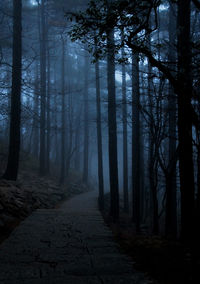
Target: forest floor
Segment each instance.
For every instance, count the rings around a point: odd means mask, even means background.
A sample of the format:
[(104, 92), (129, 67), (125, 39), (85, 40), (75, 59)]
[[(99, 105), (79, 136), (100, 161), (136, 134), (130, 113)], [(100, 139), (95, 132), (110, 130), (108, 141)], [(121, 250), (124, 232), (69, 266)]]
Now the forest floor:
[(0, 178), (0, 244), (5, 239), (6, 239), (16, 226), (36, 209), (52, 209), (59, 206), (64, 201), (75, 195), (88, 191), (88, 186), (84, 185), (80, 180), (80, 176), (75, 173), (71, 174), (66, 182), (62, 187), (58, 183), (58, 178), (48, 175), (44, 177), (40, 177), (38, 174), (38, 169), (32, 161), (28, 160), (24, 163), (23, 163), (20, 170), (18, 181), (8, 181)]
[(117, 242), (119, 243), (121, 250), (127, 254), (133, 259), (135, 268), (140, 271), (148, 273), (149, 276), (157, 280), (161, 284), (186, 284), (193, 283), (195, 284), (200, 283), (200, 277), (199, 273), (200, 269), (200, 255), (196, 249), (195, 254), (195, 259), (192, 257), (191, 248), (187, 247), (176, 241), (172, 241), (160, 236), (150, 235), (144, 231), (140, 234), (136, 234), (135, 229), (129, 215), (123, 213), (122, 206), (120, 209), (121, 213), (119, 223), (115, 224), (109, 219), (109, 196), (105, 195), (105, 209), (103, 213), (104, 220), (111, 229)]

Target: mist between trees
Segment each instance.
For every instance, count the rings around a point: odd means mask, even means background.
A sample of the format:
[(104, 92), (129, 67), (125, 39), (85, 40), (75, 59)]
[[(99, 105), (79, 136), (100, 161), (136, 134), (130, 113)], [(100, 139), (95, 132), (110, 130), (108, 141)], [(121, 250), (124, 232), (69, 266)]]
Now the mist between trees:
[(74, 170), (81, 173), (83, 182), (87, 183), (93, 178), (99, 190), (99, 208), (104, 209), (104, 192), (110, 192), (110, 215), (115, 223), (120, 217), (120, 196), (122, 196), (124, 212), (131, 215), (138, 233), (145, 225), (152, 234), (162, 234), (174, 238), (181, 237), (185, 242), (199, 239), (200, 195), (200, 161), (199, 72), (200, 60), (199, 47), (200, 5), (199, 1), (180, 0), (176, 1), (130, 1), (126, 0), (112, 1), (64, 1), (42, 0), (28, 1), (15, 0), (11, 1), (0, 1), (0, 24), (1, 28), (0, 47), (1, 88), (0, 97), (0, 137), (2, 146), (8, 144), (8, 155), (2, 154), (3, 178), (17, 180), (20, 149), (33, 156), (38, 160), (40, 176), (44, 176), (56, 168), (61, 184), (66, 180), (70, 172)]

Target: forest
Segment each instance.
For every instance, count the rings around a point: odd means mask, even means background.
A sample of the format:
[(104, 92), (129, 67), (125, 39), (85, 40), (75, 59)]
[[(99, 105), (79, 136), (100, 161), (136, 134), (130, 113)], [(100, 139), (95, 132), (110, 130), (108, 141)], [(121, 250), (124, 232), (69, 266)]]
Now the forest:
[[(98, 208), (102, 213), (105, 221), (115, 233), (126, 226), (134, 236), (153, 236), (183, 246), (193, 270), (199, 269), (200, 261), (200, 95), (200, 0), (88, 0), (13, 0), (6, 1), (0, 0), (0, 9), (0, 170), (1, 178), (0, 185), (3, 189), (2, 182), (18, 183), (20, 173), (27, 159), (34, 163), (38, 181), (50, 177), (56, 177), (58, 186), (65, 187), (72, 175), (76, 177), (77, 184), (86, 188), (92, 188), (98, 193)], [(187, 281), (178, 283), (195, 283)]]

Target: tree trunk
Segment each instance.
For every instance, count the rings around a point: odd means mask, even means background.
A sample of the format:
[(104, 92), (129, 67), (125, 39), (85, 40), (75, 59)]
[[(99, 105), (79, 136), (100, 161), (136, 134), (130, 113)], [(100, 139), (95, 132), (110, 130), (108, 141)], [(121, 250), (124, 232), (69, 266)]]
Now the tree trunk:
[[(122, 64), (122, 112), (123, 132), (123, 188), (124, 208), (124, 212), (127, 213), (129, 212), (129, 202), (128, 183), (128, 150), (127, 131), (127, 107), (126, 88), (126, 67), (124, 61)], [(124, 48), (122, 48), (122, 58), (125, 58), (125, 55)], [(122, 44), (124, 40), (124, 35), (122, 32)]]
[[(152, 233), (156, 235), (158, 234), (159, 230), (158, 209), (157, 187), (157, 170), (158, 172), (157, 163), (157, 158), (155, 152), (158, 150), (154, 147), (156, 147), (156, 144), (153, 138), (154, 128), (153, 129), (154, 119), (153, 105), (154, 103), (153, 96), (154, 86), (153, 88), (152, 73), (152, 67), (150, 62), (148, 60), (148, 96), (149, 110), (148, 110), (150, 115), (149, 122), (149, 137), (148, 168), (150, 196), (150, 206), (152, 221)], [(152, 37), (148, 36), (148, 47), (150, 51), (151, 49), (151, 38)]]
[(85, 69), (84, 88), (84, 144), (83, 163), (83, 182), (86, 183), (88, 182), (88, 169), (89, 151), (89, 115), (88, 88), (88, 79), (89, 59), (88, 55), (89, 56), (87, 52), (85, 52)]
[(47, 81), (47, 98), (46, 105), (47, 103), (46, 112), (47, 129), (46, 142), (46, 173), (49, 173), (50, 169), (50, 153), (51, 147), (50, 143), (51, 127), (50, 106), (50, 95), (51, 89), (50, 91), (51, 81), (51, 72), (50, 59), (49, 48), (48, 46), (47, 55), (47, 76), (48, 74)]
[(133, 51), (132, 56), (132, 180), (133, 202), (133, 221), (136, 225), (136, 230), (140, 232), (140, 122), (139, 105), (140, 101), (139, 94), (139, 54)]
[(58, 144), (58, 110), (57, 93), (57, 71), (56, 67), (57, 67), (56, 61), (54, 64), (54, 96), (52, 104), (52, 120), (53, 126), (54, 132), (53, 130), (54, 136), (53, 146), (55, 150), (52, 154), (54, 161), (55, 165), (58, 166), (59, 164), (60, 148)]
[[(168, 100), (169, 114), (169, 173), (166, 177), (166, 217), (165, 224), (166, 236), (176, 238), (177, 232), (177, 209), (176, 198), (177, 200), (176, 193), (176, 163), (175, 159), (176, 153), (176, 107), (177, 103), (176, 96), (170, 83), (169, 84), (169, 96)], [(176, 15), (175, 4), (170, 2), (169, 19), (169, 62), (176, 62), (175, 41), (176, 43)], [(176, 68), (173, 64), (171, 68)]]
[(34, 156), (38, 159), (39, 157), (39, 121), (39, 84), (38, 67), (38, 61), (36, 61), (35, 79), (34, 88), (34, 109), (33, 126), (33, 142), (32, 146), (33, 148), (33, 152), (32, 152)]
[(65, 168), (66, 156), (66, 136), (65, 138), (66, 132), (66, 121), (65, 123), (66, 118), (66, 114), (65, 107), (66, 109), (65, 102), (65, 41), (62, 35), (62, 53), (61, 72), (61, 79), (62, 83), (61, 88), (62, 103), (61, 118), (61, 161), (60, 180), (60, 184), (63, 184), (65, 179), (65, 172), (66, 166)]
[(99, 192), (99, 196), (98, 201), (100, 210), (103, 210), (104, 208), (104, 188), (103, 169), (103, 163), (102, 144), (102, 137), (101, 118), (101, 104), (100, 89), (100, 85), (99, 62), (97, 58), (95, 65), (96, 85), (96, 101), (97, 121), (97, 142), (98, 162), (98, 180)]
[(190, 28), (190, 11), (191, 0), (179, 0), (178, 3), (178, 127), (179, 149), (179, 165), (180, 179), (181, 201), (181, 236), (182, 240), (187, 242), (193, 238), (194, 228), (194, 179), (193, 158), (192, 135), (192, 124), (191, 101), (192, 93), (191, 70), (191, 59)]
[[(200, 147), (198, 147), (197, 154), (197, 190), (196, 207), (196, 216), (197, 214), (196, 219), (198, 223), (200, 220)], [(200, 229), (198, 225), (196, 231), (197, 236), (198, 240), (200, 236)]]
[[(73, 94), (70, 93), (70, 91), (69, 89), (68, 101), (67, 103), (69, 111), (68, 112), (68, 120), (67, 118), (68, 123), (67, 130), (68, 128), (67, 134), (68, 140), (67, 147), (66, 164), (66, 178), (68, 178), (71, 166), (71, 162), (73, 155), (73, 121), (74, 117), (73, 119), (74, 114), (73, 109), (73, 103), (72, 98)], [(80, 116), (80, 113), (79, 114)]]
[(46, 146), (45, 139), (45, 125), (46, 95), (46, 31), (45, 10), (45, 0), (42, 0), (40, 8), (41, 29), (40, 38), (40, 143), (39, 164), (39, 173), (41, 176), (45, 175), (46, 170), (45, 159), (45, 155), (46, 151), (45, 150)]
[(15, 180), (17, 179), (19, 163), (20, 147), (20, 133), (21, 111), (21, 88), (22, 66), (22, 22), (21, 24), (22, 18), (22, 0), (13, 0), (13, 55), (12, 76), (12, 80), (11, 103), (10, 125), (9, 142), (9, 146), (8, 161), (6, 170), (3, 176), (3, 178), (10, 180)]
[(80, 123), (81, 125), (80, 121), (82, 116), (82, 110), (81, 106), (79, 106), (78, 111), (78, 115), (76, 120), (76, 124), (75, 139), (75, 151), (74, 164), (75, 170), (79, 172), (80, 170)]
[[(115, 51), (114, 34), (114, 30), (112, 27), (112, 23), (109, 16), (112, 10), (108, 2), (108, 8), (107, 41), (107, 75), (108, 97), (108, 129), (109, 151), (109, 165), (110, 187), (110, 213), (115, 223), (119, 217), (119, 199), (118, 178), (118, 169), (117, 146), (117, 133), (116, 110), (116, 103), (115, 80)], [(109, 2), (113, 1), (108, 1)]]
[[(144, 132), (144, 123), (141, 116), (140, 117), (140, 154), (140, 217), (141, 223), (144, 223), (145, 221), (145, 213), (146, 215), (145, 206), (146, 197), (145, 186), (145, 161), (144, 144), (144, 135), (143, 130)], [(140, 103), (141, 105), (141, 102)]]

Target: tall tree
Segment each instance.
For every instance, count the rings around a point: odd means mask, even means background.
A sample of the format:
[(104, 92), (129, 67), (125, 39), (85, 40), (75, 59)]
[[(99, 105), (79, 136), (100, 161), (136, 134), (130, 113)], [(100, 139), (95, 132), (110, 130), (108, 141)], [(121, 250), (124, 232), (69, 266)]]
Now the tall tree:
[(35, 68), (35, 74), (34, 91), (34, 109), (33, 126), (33, 155), (37, 158), (38, 158), (39, 150), (39, 114), (39, 91), (38, 93), (39, 87), (39, 78), (38, 62), (36, 59)]
[(21, 88), (22, 66), (22, 0), (13, 0), (13, 49), (12, 80), (11, 103), (10, 123), (9, 146), (9, 150), (7, 167), (5, 172), (2, 178), (13, 180), (17, 180), (19, 162), (20, 148), (20, 132), (21, 110)]
[[(150, 194), (150, 207), (152, 215), (152, 230), (153, 234), (158, 234), (159, 230), (158, 209), (157, 185), (157, 170), (158, 170), (157, 166), (158, 162), (156, 152), (158, 152), (157, 149), (156, 141), (154, 133), (154, 126), (155, 122), (154, 119), (153, 104), (154, 106), (153, 93), (154, 89), (152, 75), (152, 67), (150, 62), (148, 60), (148, 103), (149, 121), (148, 154), (148, 178)], [(149, 50), (151, 50), (151, 36), (147, 34), (148, 46)]]
[(84, 75), (85, 73), (84, 82), (84, 143), (83, 162), (83, 180), (86, 184), (88, 181), (88, 171), (89, 153), (89, 113), (88, 88), (88, 84), (89, 66), (89, 56), (87, 50), (85, 52), (85, 58)]
[(60, 181), (61, 185), (63, 183), (65, 179), (65, 175), (66, 165), (65, 166), (66, 158), (66, 108), (65, 101), (66, 103), (65, 94), (65, 59), (66, 61), (65, 54), (65, 42), (64, 35), (61, 35), (62, 49), (61, 68), (61, 94), (62, 98), (61, 115), (61, 162), (60, 177)]
[[(169, 96), (168, 100), (169, 116), (169, 157), (168, 170), (166, 176), (165, 174), (166, 180), (166, 225), (165, 223), (166, 231), (167, 236), (175, 238), (177, 234), (177, 204), (176, 198), (177, 200), (176, 193), (176, 152), (176, 130), (177, 118), (176, 120), (177, 112), (176, 114), (177, 102), (176, 95), (174, 92), (173, 87), (169, 83)], [(175, 5), (170, 0), (169, 15), (169, 62), (175, 63), (177, 58), (176, 53), (175, 47), (176, 39), (176, 9)], [(172, 64), (172, 69), (175, 69), (175, 64)]]
[(127, 36), (127, 45), (131, 48), (142, 53), (148, 58), (151, 65), (158, 68), (171, 83), (175, 92), (178, 96), (178, 129), (179, 151), (179, 165), (180, 179), (181, 201), (181, 234), (183, 240), (187, 241), (194, 237), (193, 231), (194, 227), (194, 178), (193, 159), (192, 136), (192, 125), (194, 121), (195, 114), (193, 110), (191, 102), (192, 96), (191, 65), (191, 53), (190, 30), (190, 22), (191, 8), (190, 10), (191, 0), (177, 0), (178, 8), (178, 43), (177, 47), (178, 53), (178, 75), (176, 79), (165, 64), (155, 57), (145, 44), (138, 44), (132, 42), (133, 33), (130, 32)]
[(40, 6), (40, 27), (39, 25), (40, 32), (40, 142), (39, 163), (39, 172), (41, 176), (45, 174), (46, 170), (45, 151), (46, 147), (46, 141), (45, 137), (46, 137), (45, 133), (46, 121), (45, 117), (46, 111), (46, 21), (45, 6), (46, 0), (42, 0)]
[(178, 125), (179, 151), (179, 165), (180, 179), (181, 201), (181, 236), (184, 241), (188, 241), (193, 238), (194, 226), (194, 180), (193, 157), (192, 132), (192, 108), (191, 104), (192, 94), (191, 65), (191, 52), (190, 29), (191, 1), (189, 0), (179, 0), (178, 3), (178, 69)]
[(117, 134), (116, 111), (116, 103), (115, 80), (115, 50), (114, 29), (114, 25), (112, 15), (112, 1), (108, 0), (107, 3), (108, 8), (107, 17), (107, 31), (106, 29), (107, 37), (107, 76), (108, 98), (108, 123), (109, 145), (109, 164), (110, 186), (110, 197), (111, 201), (110, 206), (110, 213), (114, 221), (117, 221), (119, 217), (119, 199), (118, 176), (118, 169), (117, 146)]
[(46, 120), (47, 124), (46, 129), (46, 166), (46, 173), (49, 173), (50, 169), (50, 149), (51, 145), (50, 141), (51, 133), (51, 117), (50, 112), (51, 102), (50, 98), (51, 86), (51, 66), (50, 49), (49, 45), (48, 44), (47, 51), (47, 88), (46, 105)]
[(139, 106), (140, 102), (139, 89), (139, 56), (138, 52), (133, 51), (132, 54), (132, 185), (133, 195), (132, 193), (133, 199), (133, 221), (135, 222), (137, 231), (140, 231), (140, 176), (140, 117)]
[[(102, 143), (102, 136), (101, 117), (101, 96), (100, 91), (101, 93), (100, 86), (100, 78), (99, 65), (99, 61), (97, 58), (95, 64), (96, 85), (96, 102), (97, 122), (97, 142), (98, 162), (98, 176), (99, 196), (99, 206), (100, 210), (103, 210), (104, 208), (104, 186), (103, 167), (103, 162)], [(96, 39), (95, 37), (95, 47), (97, 51), (97, 46)]]
[[(127, 103), (126, 84), (126, 67), (125, 62), (122, 62), (122, 113), (123, 133), (123, 188), (124, 208), (124, 212), (127, 213), (129, 212), (129, 202), (128, 183), (128, 146), (127, 127)], [(122, 47), (122, 59), (125, 59), (125, 54), (124, 47)], [(122, 30), (122, 37), (121, 35), (122, 44), (123, 46), (124, 40), (124, 33)]]

